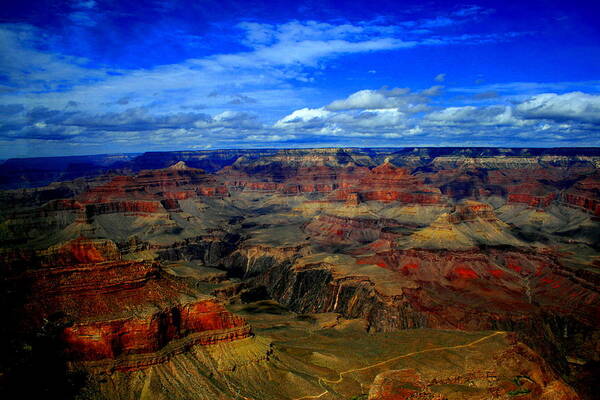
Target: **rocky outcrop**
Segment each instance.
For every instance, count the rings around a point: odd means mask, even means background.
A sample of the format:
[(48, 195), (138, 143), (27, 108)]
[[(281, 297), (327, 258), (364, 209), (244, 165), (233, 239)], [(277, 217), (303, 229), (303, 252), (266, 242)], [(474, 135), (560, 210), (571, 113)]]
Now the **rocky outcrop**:
[[(404, 296), (386, 297), (369, 277), (360, 276), (336, 278), (335, 269), (326, 263), (300, 266), (289, 261), (271, 265), (258, 279), (277, 300), (300, 312), (339, 312), (348, 317), (364, 317), (375, 330), (383, 330), (421, 326), (441, 328), (475, 329), (512, 328), (519, 323), (529, 323), (537, 309), (573, 317), (588, 326), (595, 326), (598, 322), (599, 294), (561, 276), (557, 271), (560, 267), (543, 257), (524, 254), (495, 252), (490, 255), (478, 252), (458, 252), (442, 255), (437, 252), (417, 251), (382, 253), (374, 258), (363, 258), (358, 262), (373, 264), (392, 269), (418, 283), (414, 288), (403, 288)], [(454, 298), (451, 306), (448, 302), (449, 298)]]
[(356, 178), (356, 182), (353, 183), (349, 180), (336, 191), (330, 195), (331, 199), (339, 201), (348, 201), (352, 198), (362, 201), (397, 202), (412, 204), (439, 204), (442, 200), (441, 191), (437, 188), (425, 186), (422, 180), (409, 174), (407, 169), (399, 168), (386, 161), (382, 164), (368, 171), (362, 171)]
[(312, 152), (308, 155), (305, 151), (285, 153), (247, 163), (241, 160), (232, 166), (223, 169), (220, 174), (228, 187), (232, 188), (255, 191), (274, 191), (291, 195), (306, 193), (327, 193), (334, 192), (331, 197), (337, 200), (345, 200), (357, 192), (362, 200), (438, 203), (440, 198), (435, 196), (436, 191), (423, 186), (415, 187), (419, 182), (404, 169), (386, 162), (370, 170), (365, 165), (372, 165), (372, 161), (362, 163), (337, 148), (335, 151)]
[[(375, 256), (361, 258), (360, 263), (372, 263), (398, 272), (419, 283), (420, 290), (406, 289), (407, 295), (426, 312), (436, 316), (439, 323), (464, 329), (476, 322), (470, 317), (476, 314), (480, 329), (491, 329), (502, 319), (510, 320), (527, 319), (536, 309), (547, 310), (559, 315), (570, 316), (589, 326), (596, 326), (599, 321), (600, 294), (593, 284), (574, 277), (551, 256), (515, 250), (503, 250), (491, 248), (484, 250), (453, 251), (393, 250), (379, 253)], [(442, 298), (455, 298), (449, 306)], [(433, 307), (435, 303), (447, 305), (441, 308)], [(425, 299), (431, 296), (431, 301)]]
[(200, 169), (189, 168), (183, 164), (175, 164), (176, 167), (157, 170), (140, 171), (136, 176), (117, 176), (104, 185), (95, 187), (78, 196), (79, 201), (86, 204), (111, 203), (117, 200), (151, 200), (158, 201), (166, 199), (174, 199), (181, 200), (201, 196), (221, 196), (227, 193), (226, 188), (216, 182), (214, 178)]
[[(276, 249), (255, 249), (254, 261), (240, 254), (230, 259), (228, 268), (246, 270), (248, 265), (256, 265), (247, 276), (253, 279), (246, 284), (256, 287), (264, 287), (271, 297), (298, 313), (335, 312), (349, 318), (365, 319), (370, 330), (387, 331), (424, 327), (448, 329), (475, 330), (498, 329), (518, 332), (522, 340), (553, 361), (555, 368), (566, 370), (566, 356), (584, 359), (591, 363), (600, 357), (599, 349), (585, 345), (594, 342), (600, 333), (595, 327), (600, 323), (600, 296), (595, 285), (565, 268), (550, 254), (498, 249), (459, 251), (391, 250), (358, 258), (358, 263), (391, 270), (396, 275), (383, 285), (371, 276), (352, 272), (352, 267), (340, 267), (327, 261), (310, 262), (294, 253), (277, 253), (279, 257), (259, 257)], [(475, 207), (470, 204), (467, 215), (478, 212), (485, 216), (489, 210), (485, 207)], [(394, 293), (388, 291), (390, 281), (402, 289)]]
[(245, 278), (259, 276), (263, 274), (274, 267), (288, 266), (297, 258), (306, 253), (307, 249), (302, 246), (282, 247), (275, 247), (260, 245), (254, 245), (250, 246), (242, 246), (221, 261), (223, 266), (230, 275), (243, 277)]
[(538, 182), (533, 183), (529, 182), (518, 185), (508, 186), (508, 203), (524, 203), (531, 207), (542, 208), (548, 207), (557, 196), (556, 190), (549, 187)]
[(89, 204), (85, 206), (85, 216), (87, 221), (88, 221), (99, 215), (120, 213), (135, 216), (143, 216), (154, 213), (166, 211), (159, 201), (142, 201), (128, 200), (126, 201), (118, 201)]
[(466, 201), (456, 205), (453, 213), (449, 216), (448, 221), (453, 224), (457, 224), (467, 222), (472, 222), (478, 219), (490, 222), (497, 222), (498, 219), (492, 208), (489, 204), (473, 201)]
[(27, 248), (15, 249), (7, 249), (0, 253), (0, 260), (8, 266), (26, 268), (53, 267), (57, 265), (71, 265), (92, 263), (108, 261), (117, 261), (121, 259), (121, 255), (116, 245), (113, 241), (104, 239), (88, 239), (82, 237), (41, 250), (36, 250)]
[(372, 242), (380, 238), (385, 228), (401, 226), (396, 220), (381, 218), (377, 219), (371, 218), (359, 218), (343, 217), (331, 215), (320, 215), (308, 223), (304, 229), (308, 233), (316, 240), (332, 243), (365, 243)]
[(435, 189), (423, 188), (422, 190), (418, 190), (414, 192), (408, 192), (388, 190), (373, 190), (361, 192), (360, 197), (366, 201), (373, 201), (390, 202), (395, 201), (408, 204), (441, 204), (441, 192)]
[(491, 169), (540, 169), (546, 167), (569, 167), (573, 166), (588, 167), (595, 167), (598, 161), (598, 157), (550, 155), (542, 156), (518, 154), (511, 155), (501, 155), (485, 157), (474, 157), (459, 155), (436, 156), (430, 164), (438, 168), (450, 169), (472, 167)]
[(367, 321), (369, 328), (376, 331), (388, 331), (392, 330), (416, 328), (430, 326), (426, 316), (416, 310), (401, 297), (387, 296), (379, 292), (372, 281), (366, 276), (351, 276), (337, 277), (333, 266), (326, 263), (321, 263), (313, 265), (300, 265), (280, 264), (268, 270), (256, 280), (257, 284), (265, 286), (272, 297), (282, 304), (299, 313), (315, 312), (319, 313), (328, 312), (337, 312), (348, 318), (361, 318)]
[(162, 310), (145, 318), (125, 318), (113, 320), (95, 321), (75, 323), (64, 330), (62, 337), (66, 344), (69, 354), (75, 359), (87, 361), (109, 358), (113, 359), (123, 355), (127, 355), (156, 352), (172, 341), (194, 335), (186, 342), (186, 346), (199, 345), (206, 345), (237, 340), (251, 336), (251, 329), (242, 318), (235, 316), (229, 312), (220, 304), (213, 300), (205, 300)]
[[(351, 165), (347, 166), (329, 165), (306, 166), (302, 164), (282, 165), (277, 164), (253, 165), (237, 165), (223, 169), (220, 173), (220, 177), (229, 188), (236, 190), (267, 192), (277, 192), (288, 195), (299, 195), (305, 193), (330, 193), (339, 188), (350, 187), (358, 183), (361, 176), (368, 172), (368, 168)], [(305, 165), (311, 165), (310, 161), (306, 161)]]
[[(26, 305), (27, 318), (22, 322), (31, 326), (40, 326), (43, 320), (58, 315), (67, 322), (61, 336), (68, 356), (73, 360), (88, 361), (113, 358), (158, 351), (172, 342), (185, 339), (187, 348), (194, 345), (206, 345), (242, 339), (252, 336), (251, 329), (244, 319), (230, 313), (216, 299), (205, 296), (199, 297), (185, 285), (165, 275), (157, 264), (131, 261), (108, 261), (92, 260), (97, 262), (27, 271), (22, 279), (31, 282), (31, 292), (35, 294)], [(68, 249), (78, 248), (73, 254), (79, 255), (82, 250), (87, 250), (86, 242), (69, 243)], [(80, 261), (87, 261), (98, 255), (88, 251)]]
[(157, 253), (159, 259), (166, 261), (189, 260), (201, 260), (207, 265), (217, 265), (221, 264), (223, 258), (227, 256), (236, 249), (241, 236), (234, 234), (227, 234), (220, 232), (215, 232), (208, 235), (188, 238), (181, 241), (176, 241), (164, 246), (152, 246)]
[(117, 261), (121, 259), (121, 255), (115, 243), (110, 240), (77, 238), (64, 244), (51, 247), (47, 250), (38, 253), (41, 260), (40, 266), (49, 267), (57, 265), (67, 265), (84, 264), (111, 261)]
[(600, 177), (596, 174), (581, 181), (565, 192), (563, 194), (561, 199), (564, 203), (574, 207), (580, 208), (590, 213), (595, 216), (600, 217)]

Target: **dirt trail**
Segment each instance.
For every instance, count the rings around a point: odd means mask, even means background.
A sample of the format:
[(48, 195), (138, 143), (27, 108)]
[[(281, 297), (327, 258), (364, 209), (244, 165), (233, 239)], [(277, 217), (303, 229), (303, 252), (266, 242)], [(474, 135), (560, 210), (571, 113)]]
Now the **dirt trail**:
[(440, 351), (457, 349), (469, 347), (480, 343), (495, 336), (506, 333), (502, 331), (496, 331), (496, 332), (466, 344), (433, 348), (413, 352), (393, 357), (389, 359), (365, 366), (344, 371), (338, 373), (338, 379), (332, 380), (320, 377), (319, 380), (319, 384), (326, 390), (318, 395), (310, 395), (292, 399), (292, 400), (315, 399), (320, 398), (330, 392), (324, 387), (322, 383), (336, 384), (341, 383), (345, 375), (355, 372), (367, 370), (391, 362), (404, 358), (411, 357), (418, 354)]

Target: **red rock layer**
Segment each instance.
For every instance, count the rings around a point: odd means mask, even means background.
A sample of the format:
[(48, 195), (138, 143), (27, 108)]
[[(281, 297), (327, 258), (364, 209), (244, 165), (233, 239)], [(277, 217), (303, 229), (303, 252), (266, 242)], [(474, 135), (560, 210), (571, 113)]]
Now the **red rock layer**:
[(328, 174), (312, 169), (299, 169), (297, 176), (290, 172), (290, 177), (280, 177), (276, 179), (269, 175), (257, 176), (251, 176), (225, 169), (221, 173), (227, 186), (234, 189), (254, 191), (275, 192), (291, 195), (306, 193), (331, 193), (330, 199), (336, 201), (350, 201), (355, 203), (362, 201), (379, 201), (386, 202), (397, 201), (405, 203), (432, 204), (439, 204), (442, 198), (440, 189), (432, 187), (428, 187), (418, 182), (404, 171), (402, 173), (395, 171), (390, 175), (386, 175), (387, 169), (381, 169), (372, 173), (365, 168), (352, 167), (345, 169), (330, 170)]
[(68, 242), (60, 246), (53, 247), (42, 253), (43, 255), (43, 266), (64, 265), (94, 263), (108, 261), (118, 261), (121, 257), (118, 249), (113, 241), (98, 239), (94, 240), (82, 238), (78, 238)]
[(221, 196), (226, 195), (227, 191), (225, 187), (217, 183), (215, 179), (210, 175), (205, 174), (203, 170), (188, 168), (165, 168), (167, 169), (142, 171), (134, 176), (116, 176), (106, 184), (95, 187), (82, 194), (78, 197), (79, 201), (87, 204), (108, 203), (121, 199), (134, 200), (154, 200), (175, 199), (180, 200), (200, 196)]
[(586, 210), (596, 216), (600, 216), (600, 175), (596, 174), (589, 177), (579, 182), (564, 193), (561, 200), (566, 204)]
[(542, 208), (548, 207), (556, 197), (556, 193), (552, 193), (545, 196), (533, 196), (528, 194), (522, 193), (510, 193), (508, 196), (508, 203), (522, 203), (526, 204), (531, 207)]
[(122, 200), (124, 201), (116, 201), (104, 202), (93, 204), (87, 204), (85, 207), (85, 215), (87, 219), (100, 215), (119, 213), (131, 215), (138, 215), (143, 216), (154, 213), (166, 211), (159, 201)]
[(381, 235), (384, 228), (391, 227), (395, 227), (401, 225), (393, 219), (374, 219), (360, 218), (342, 217), (330, 215), (322, 215), (315, 218), (305, 227), (305, 231), (311, 234), (314, 239), (321, 241), (332, 243), (359, 242), (370, 242), (378, 239)]
[(457, 205), (456, 206), (454, 211), (448, 218), (448, 222), (456, 224), (463, 222), (475, 221), (478, 218), (492, 222), (498, 221), (498, 219), (490, 205), (473, 201), (468, 201)]
[[(208, 333), (213, 332), (217, 334), (200, 336), (190, 344), (212, 344), (222, 341), (229, 341), (251, 336), (250, 326), (246, 324), (245, 320), (230, 313), (220, 304), (213, 300), (205, 300), (182, 306), (173, 307), (154, 314), (146, 318), (130, 318), (99, 322), (77, 323), (65, 329), (62, 335), (70, 353), (79, 359), (88, 361), (109, 358), (115, 358), (121, 355), (125, 355), (155, 352), (173, 340), (180, 339), (192, 333), (204, 332)], [(225, 338), (218, 334), (227, 333)]]
[(569, 270), (557, 263), (551, 255), (489, 249), (484, 252), (479, 250), (465, 251), (390, 250), (359, 259), (359, 263), (373, 264), (396, 271), (406, 279), (418, 283), (419, 289), (405, 289), (405, 294), (413, 306), (431, 317), (431, 327), (451, 327), (463, 329), (491, 329), (495, 320), (527, 320), (531, 314), (544, 310), (559, 315), (570, 316), (589, 326), (598, 326), (600, 322), (600, 294), (594, 284), (579, 276), (576, 271)]
[(414, 191), (406, 190), (380, 189), (381, 190), (360, 190), (356, 188), (341, 190), (336, 191), (333, 196), (333, 200), (346, 201), (357, 194), (361, 201), (399, 202), (407, 204), (421, 204), (425, 205), (440, 204), (442, 200), (441, 192), (436, 188), (428, 188), (422, 187)]
[(516, 185), (508, 186), (508, 203), (523, 203), (529, 205), (530, 207), (543, 208), (548, 207), (557, 196), (557, 192), (556, 190), (538, 182), (529, 182)]
[[(42, 319), (54, 315), (63, 315), (74, 323), (63, 330), (62, 337), (67, 347), (67, 351), (75, 360), (96, 360), (124, 355), (155, 352), (174, 340), (181, 339), (193, 334), (204, 333), (193, 340), (192, 344), (209, 344), (240, 339), (251, 335), (251, 331), (245, 320), (230, 313), (214, 299), (197, 299), (184, 284), (162, 275), (157, 264), (127, 261), (113, 261), (31, 270), (26, 273), (26, 279), (32, 282), (32, 293), (37, 294), (26, 306), (31, 326), (39, 325)], [(86, 247), (77, 245), (76, 254)], [(97, 255), (86, 253), (87, 258)]]
[(70, 265), (103, 262), (106, 261), (117, 261), (122, 258), (117, 247), (113, 241), (106, 239), (92, 239), (78, 238), (56, 246), (43, 250), (35, 250), (27, 248), (15, 249), (8, 249), (0, 253), (0, 261), (8, 265), (25, 265), (29, 268), (38, 267), (52, 267), (58, 265)]
[(332, 194), (331, 198), (335, 200), (351, 202), (360, 201), (371, 201), (390, 202), (394, 201), (413, 204), (438, 204), (443, 200), (439, 188), (426, 186), (420, 178), (409, 175), (407, 170), (393, 166), (391, 163), (386, 162), (381, 165), (374, 168), (358, 177), (358, 183), (344, 187)]
[(220, 179), (230, 188), (240, 190), (275, 192), (291, 195), (306, 193), (330, 193), (330, 200), (337, 201), (349, 201), (349, 204), (356, 204), (361, 201), (377, 201), (388, 202), (397, 201), (405, 203), (436, 204), (441, 202), (441, 193), (438, 188), (425, 185), (421, 179), (410, 175), (406, 169), (396, 167), (387, 162), (370, 170), (365, 167), (360, 167), (350, 164), (343, 166), (318, 165), (308, 166), (302, 166), (281, 164), (253, 165), (236, 165), (224, 168), (219, 174)]
[(340, 188), (350, 187), (358, 183), (361, 176), (368, 172), (368, 168), (352, 166), (344, 167), (322, 166), (313, 166), (311, 167), (297, 167), (262, 169), (258, 171), (254, 171), (242, 168), (228, 167), (224, 168), (219, 174), (221, 178), (228, 187), (240, 190), (276, 192), (292, 195), (307, 193), (328, 193)]
[[(466, 164), (460, 167), (432, 172), (409, 171), (386, 162), (370, 170), (366, 167), (356, 166), (349, 155), (339, 151), (318, 150), (311, 153), (303, 152), (288, 154), (284, 152), (258, 161), (243, 160), (223, 169), (215, 178), (198, 169), (187, 168), (183, 163), (165, 169), (143, 171), (135, 176), (117, 176), (107, 183), (95, 186), (77, 197), (78, 201), (57, 201), (35, 212), (47, 213), (61, 209), (79, 210), (86, 205), (96, 204), (88, 211), (90, 215), (122, 209), (126, 212), (149, 212), (178, 211), (177, 207), (146, 206), (147, 210), (139, 211), (135, 208), (146, 208), (140, 204), (122, 205), (119, 201), (137, 201), (178, 200), (199, 196), (226, 196), (229, 188), (283, 193), (290, 195), (306, 193), (331, 193), (331, 199), (357, 204), (361, 201), (371, 201), (437, 204), (444, 201), (442, 194), (458, 198), (504, 194), (510, 203), (523, 203), (535, 207), (547, 207), (556, 197), (559, 189), (553, 186), (553, 182), (569, 185), (574, 178), (578, 179), (590, 173), (590, 168), (553, 167), (545, 168), (535, 167), (488, 169)], [(591, 176), (567, 191), (564, 197), (564, 203), (583, 208), (596, 215), (600, 213), (597, 176)]]

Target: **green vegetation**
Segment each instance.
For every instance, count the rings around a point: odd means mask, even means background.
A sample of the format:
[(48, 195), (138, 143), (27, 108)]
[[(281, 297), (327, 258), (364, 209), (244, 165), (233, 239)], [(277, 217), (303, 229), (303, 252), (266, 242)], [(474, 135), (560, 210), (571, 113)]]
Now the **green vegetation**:
[(518, 390), (513, 390), (508, 392), (508, 395), (511, 396), (518, 396), (526, 394), (528, 394), (532, 391), (529, 389), (516, 389)]
[(529, 376), (525, 375), (518, 375), (514, 377), (510, 380), (516, 385), (520, 388), (507, 392), (509, 396), (518, 396), (531, 393), (531, 390), (526, 388), (522, 388), (521, 386), (523, 385), (523, 381), (528, 381), (532, 383), (535, 383)]

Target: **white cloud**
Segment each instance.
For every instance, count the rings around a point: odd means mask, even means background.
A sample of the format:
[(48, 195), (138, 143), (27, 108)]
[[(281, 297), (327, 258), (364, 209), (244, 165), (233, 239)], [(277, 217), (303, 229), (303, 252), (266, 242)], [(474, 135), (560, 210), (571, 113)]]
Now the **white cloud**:
[(445, 87), (441, 85), (435, 85), (431, 87), (420, 92), (423, 96), (432, 97), (438, 96), (441, 95), (442, 91)]
[(399, 32), (398, 28), (393, 25), (382, 25), (365, 23), (349, 24), (333, 24), (314, 21), (292, 21), (282, 24), (269, 24), (249, 22), (242, 22), (236, 26), (246, 31), (246, 36), (244, 43), (248, 46), (254, 48), (259, 48), (279, 43), (294, 43), (306, 41), (319, 41), (346, 40), (354, 42), (364, 41), (377, 37), (390, 37)]
[(435, 86), (415, 94), (409, 89), (402, 88), (371, 90), (363, 90), (353, 93), (345, 99), (336, 100), (329, 104), (326, 108), (332, 111), (357, 110), (387, 109), (398, 108), (404, 112), (411, 113), (421, 112), (427, 109), (426, 104), (431, 96), (439, 95), (442, 86)]
[(424, 120), (444, 124), (452, 124), (456, 123), (467, 124), (504, 124), (515, 123), (518, 121), (512, 117), (512, 109), (507, 106), (493, 106), (482, 108), (472, 106), (465, 106), (461, 107), (449, 107), (426, 115)]
[[(303, 98), (314, 95), (314, 90), (308, 87), (293, 89), (294, 82), (310, 82), (314, 79), (311, 70), (325, 60), (345, 54), (396, 49), (416, 45), (395, 37), (397, 27), (372, 24), (329, 24), (310, 21), (293, 21), (288, 23), (272, 25), (245, 23), (238, 26), (246, 35), (244, 41), (251, 51), (226, 54), (215, 54), (200, 58), (190, 59), (174, 64), (134, 70), (113, 70), (89, 65), (89, 60), (52, 53), (40, 49), (47, 38), (44, 32), (30, 25), (0, 24), (0, 47), (5, 50), (0, 53), (0, 73), (7, 77), (6, 90), (0, 91), (0, 104), (26, 104), (56, 109), (64, 107), (71, 102), (77, 102), (82, 110), (95, 111), (118, 111), (113, 105), (120, 99), (134, 95), (128, 106), (134, 107), (147, 106), (150, 98), (156, 112), (172, 112), (176, 109), (201, 102), (208, 112), (218, 112), (228, 108), (232, 97), (241, 94), (257, 100), (255, 107), (247, 103), (239, 105), (245, 109), (260, 110), (262, 116), (274, 118), (275, 111), (285, 107), (301, 106)], [(95, 6), (89, 1), (74, 6), (74, 13), (86, 13)], [(212, 92), (219, 93), (223, 96), (207, 96)]]
[(407, 130), (406, 133), (409, 135), (416, 135), (420, 134), (424, 132), (424, 130), (417, 125), (418, 126), (416, 126), (412, 128)]
[(414, 128), (400, 130), (399, 132), (391, 133), (386, 133), (382, 135), (384, 136), (382, 137), (391, 139), (400, 138), (406, 138), (408, 137), (420, 135), (424, 133), (423, 129), (417, 125), (418, 126), (412, 127)]
[[(18, 92), (39, 91), (53, 91), (66, 84), (71, 85), (88, 83), (92, 81), (109, 78), (108, 70), (103, 68), (90, 68), (86, 66), (88, 60), (78, 57), (69, 56), (40, 51), (35, 48), (44, 43), (45, 35), (41, 30), (30, 25), (24, 24), (0, 24), (0, 72), (8, 79), (7, 86), (18, 89)], [(6, 96), (12, 96), (10, 92)]]
[(278, 129), (283, 129), (294, 132), (311, 133), (318, 133), (323, 135), (344, 136), (376, 136), (380, 133), (383, 133), (390, 129), (404, 128), (407, 117), (405, 113), (396, 108), (386, 108), (362, 110), (352, 110), (330, 111), (322, 108), (316, 109), (312, 109), (304, 108), (293, 112), (278, 121), (274, 124), (273, 128)]
[[(260, 67), (293, 65), (316, 66), (321, 59), (338, 55), (405, 48), (416, 46), (417, 42), (407, 42), (394, 38), (374, 38), (360, 41), (351, 41), (339, 39), (325, 40), (304, 40), (291, 42), (285, 41), (277, 42), (269, 46), (258, 47), (251, 52), (216, 56), (204, 64), (213, 68), (234, 67), (232, 68), (247, 67), (256, 68)], [(211, 61), (217, 64), (211, 66)]]
[(322, 108), (314, 109), (306, 108), (295, 110), (295, 111), (277, 121), (274, 126), (277, 128), (290, 128), (302, 126), (306, 126), (308, 124), (313, 125), (321, 122), (331, 115), (331, 112)]
[(378, 109), (398, 107), (397, 97), (389, 97), (380, 92), (373, 90), (362, 90), (352, 94), (348, 98), (341, 100), (337, 100), (328, 105), (327, 108), (335, 111), (357, 109)]
[(260, 142), (264, 141), (271, 142), (281, 142), (296, 139), (296, 135), (280, 135), (274, 134), (276, 135), (250, 135), (246, 137), (245, 136), (245, 140), (252, 141)]
[(516, 106), (516, 111), (522, 118), (531, 119), (546, 119), (559, 122), (569, 120), (596, 124), (600, 124), (600, 95), (593, 95), (580, 92), (572, 92), (561, 95), (552, 93), (547, 93), (534, 96)]
[(372, 109), (374, 110), (363, 111), (357, 114), (356, 113), (350, 114), (339, 114), (332, 118), (332, 120), (346, 123), (350, 127), (354, 128), (371, 129), (393, 127), (395, 127), (403, 124), (406, 118), (406, 114), (396, 109)]
[[(26, 142), (98, 146), (117, 141), (132, 147), (142, 144), (205, 146), (236, 146), (240, 143), (281, 142), (295, 140), (324, 142), (355, 137), (376, 140), (416, 137), (429, 139), (431, 143), (462, 138), (493, 137), (537, 138), (541, 134), (545, 138), (587, 140), (580, 124), (600, 123), (600, 96), (578, 92), (563, 94), (548, 93), (537, 96), (542, 86), (548, 91), (565, 91), (551, 85), (514, 83), (518, 104), (481, 107), (467, 106), (436, 109), (433, 97), (441, 94), (443, 86), (438, 85), (419, 91), (401, 88), (358, 91), (328, 104), (314, 104), (320, 93), (313, 85), (303, 84), (318, 79), (319, 69), (333, 58), (345, 55), (429, 45), (444, 45), (495, 40), (495, 36), (464, 35), (459, 37), (434, 35), (428, 30), (406, 36), (408, 25), (389, 25), (374, 22), (340, 23), (324, 23), (312, 21), (293, 21), (280, 24), (241, 23), (237, 27), (243, 35), (244, 51), (228, 54), (216, 54), (184, 60), (176, 64), (154, 66), (146, 69), (120, 70), (91, 66), (89, 60), (42, 50), (48, 34), (30, 25), (0, 24), (0, 74), (7, 78), (0, 90), (0, 141), (25, 147)], [(94, 0), (77, 2), (72, 8), (72, 18), (96, 18)], [(450, 20), (434, 19), (427, 21), (417, 21), (410, 27), (422, 28), (425, 23), (432, 29), (446, 25)], [(480, 9), (469, 8), (459, 18), (483, 13)], [(511, 89), (507, 85), (504, 89), (479, 86), (474, 92)], [(433, 79), (442, 83), (447, 75), (442, 72)], [(202, 113), (180, 112), (197, 109), (202, 104)]]
[(323, 135), (340, 136), (344, 134), (344, 130), (338, 126), (334, 123), (327, 125), (320, 129), (319, 133)]
[[(197, 104), (199, 100), (213, 113), (228, 107), (226, 98), (242, 93), (258, 100), (255, 109), (272, 116), (272, 109), (299, 106), (311, 89), (305, 87), (297, 90), (289, 89), (294, 83), (314, 81), (314, 69), (332, 58), (347, 54), (371, 52), (435, 44), (453, 44), (454, 40), (436, 37), (435, 43), (425, 39), (403, 40), (404, 28), (397, 25), (365, 22), (333, 24), (310, 21), (291, 21), (279, 24), (242, 23), (236, 26), (245, 34), (242, 41), (250, 50), (228, 54), (215, 54), (200, 58), (193, 58), (174, 64), (134, 70), (110, 70), (103, 67), (91, 66), (88, 60), (39, 50), (49, 34), (29, 25), (0, 24), (0, 47), (5, 50), (0, 53), (0, 73), (8, 77), (7, 92), (0, 94), (0, 103), (25, 103), (53, 108), (64, 107), (70, 100), (79, 103), (81, 108), (98, 111), (126, 96), (136, 93), (137, 97), (129, 106), (147, 106), (143, 101), (151, 98), (158, 112), (172, 111), (182, 106)], [(93, 0), (74, 4), (73, 11), (90, 13), (95, 9)], [(206, 98), (207, 94), (216, 91), (224, 96)]]
[[(500, 145), (513, 144), (557, 145), (568, 141), (592, 145), (600, 143), (600, 134), (593, 134), (575, 119), (590, 121), (594, 118), (596, 96), (577, 93), (570, 96), (553, 95), (535, 96), (516, 104), (501, 104), (481, 106), (444, 107), (422, 115), (404, 110), (429, 105), (422, 103), (408, 103), (407, 99), (425, 101), (429, 98), (423, 94), (437, 94), (441, 88), (435, 87), (415, 92), (406, 89), (363, 90), (352, 94), (345, 99), (334, 101), (324, 108), (297, 110), (278, 121), (272, 129), (283, 129), (300, 137), (307, 138), (317, 135), (324, 137), (370, 140), (379, 145), (400, 139), (405, 143), (411, 140), (418, 144), (433, 143), (452, 145), (469, 143), (473, 145)], [(576, 99), (575, 104), (565, 107), (568, 100)], [(531, 109), (541, 112), (538, 116), (531, 115)]]

